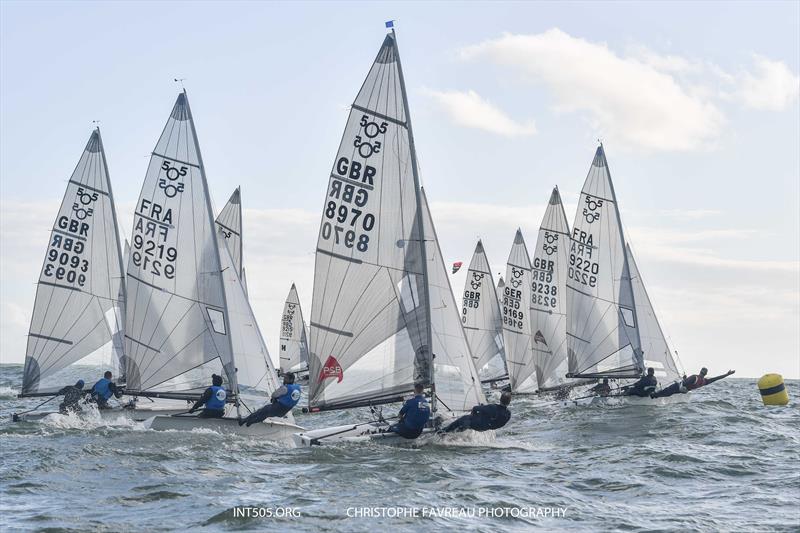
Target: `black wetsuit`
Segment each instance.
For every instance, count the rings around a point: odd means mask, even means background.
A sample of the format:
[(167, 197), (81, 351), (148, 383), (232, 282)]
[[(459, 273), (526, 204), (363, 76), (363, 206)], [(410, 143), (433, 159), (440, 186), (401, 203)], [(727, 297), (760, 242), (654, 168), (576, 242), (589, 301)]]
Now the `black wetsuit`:
[(610, 386), (606, 383), (600, 383), (589, 389), (589, 393), (590, 392), (594, 393), (599, 396), (607, 396), (610, 394), (611, 390)]
[(59, 411), (62, 413), (66, 413), (70, 411), (77, 412), (81, 412), (82, 409), (79, 403), (84, 397), (85, 393), (82, 388), (79, 388), (75, 386), (66, 386), (59, 390), (57, 394), (66, 396), (59, 406)]
[(644, 397), (648, 397), (654, 392), (658, 382), (656, 376), (645, 375), (638, 381), (625, 389), (624, 395)]
[(470, 429), (480, 432), (503, 427), (511, 418), (511, 414), (507, 407), (501, 404), (490, 404), (488, 405), (481, 405), (473, 407), (470, 415), (462, 416), (445, 428), (444, 432), (463, 431)]

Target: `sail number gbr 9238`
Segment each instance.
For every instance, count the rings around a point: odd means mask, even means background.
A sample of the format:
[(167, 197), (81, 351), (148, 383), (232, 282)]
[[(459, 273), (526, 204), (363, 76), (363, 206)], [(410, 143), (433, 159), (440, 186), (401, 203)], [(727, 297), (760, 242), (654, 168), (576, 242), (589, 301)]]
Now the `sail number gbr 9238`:
[(369, 249), (371, 233), (376, 224), (376, 215), (370, 211), (370, 192), (375, 189), (374, 179), (377, 173), (377, 168), (367, 163), (370, 158), (381, 152), (383, 136), (387, 129), (387, 123), (371, 120), (369, 115), (363, 114), (359, 123), (360, 129), (352, 144), (359, 156), (365, 160), (364, 163), (341, 155), (337, 160), (331, 178), (324, 213), (324, 220), (321, 226), (321, 238), (328, 241), (332, 240), (334, 245), (343, 246), (350, 250), (354, 249), (360, 252), (365, 252)]

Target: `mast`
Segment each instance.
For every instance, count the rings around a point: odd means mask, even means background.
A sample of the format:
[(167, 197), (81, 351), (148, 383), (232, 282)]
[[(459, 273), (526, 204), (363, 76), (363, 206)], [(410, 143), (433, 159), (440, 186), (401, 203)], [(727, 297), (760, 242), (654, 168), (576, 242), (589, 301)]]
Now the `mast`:
[(417, 204), (417, 211), (416, 218), (420, 233), (420, 246), (423, 276), (424, 280), (423, 287), (428, 322), (427, 333), (427, 343), (430, 354), (429, 381), (430, 379), (431, 403), (432, 413), (436, 414), (437, 406), (435, 384), (435, 369), (432, 338), (431, 315), (431, 307), (428, 283), (428, 269), (426, 245), (426, 241), (422, 216), (422, 206), (417, 159), (410, 113), (401, 60), (399, 54), (395, 30), (392, 28), (391, 32), (395, 45), (398, 71), (405, 116), (408, 130), (410, 156)]
[[(127, 300), (127, 292), (125, 274), (125, 268), (123, 264), (123, 257), (121, 245), (119, 238), (119, 230), (115, 204), (106, 157), (99, 126), (96, 127), (101, 156), (106, 176), (106, 185), (108, 189), (109, 198), (111, 206), (112, 217), (114, 228), (114, 234), (120, 271), (122, 275), (120, 290), (122, 297), (122, 301), (119, 306), (120, 314), (117, 319), (122, 321), (118, 328), (124, 333), (125, 319), (125, 303)], [(122, 361), (120, 361), (120, 370), (124, 373), (124, 367), (122, 367)], [(124, 341), (121, 346), (124, 358)]]
[[(643, 355), (641, 347), (641, 341), (639, 329), (639, 320), (636, 311), (635, 299), (631, 279), (630, 267), (628, 259), (628, 253), (624, 253), (623, 265), (623, 272), (621, 276), (621, 282), (626, 283), (630, 291), (632, 307), (632, 311), (635, 322), (635, 333), (637, 346), (634, 350), (637, 365), (642, 365), (639, 369), (640, 373), (644, 373)], [(625, 246), (627, 242), (624, 237), (622, 226), (621, 217), (618, 206), (618, 200), (608, 164), (602, 142), (600, 142), (600, 148), (602, 155), (609, 177), (609, 183), (614, 200), (614, 207), (619, 224), (619, 234), (622, 245)], [(618, 307), (618, 314), (620, 313)]]
[[(194, 122), (186, 90), (184, 88), (183, 92), (186, 104), (190, 127), (194, 138), (194, 142), (199, 164), (199, 168), (202, 179), (205, 199), (208, 215), (209, 227), (213, 229), (211, 237), (213, 244), (214, 252), (217, 262), (221, 269), (221, 260), (217, 238), (216, 226), (215, 222), (209, 194), (205, 169), (198, 141)], [(224, 288), (221, 292), (223, 305), (225, 310), (223, 314), (227, 341), (231, 354), (231, 358), (234, 363), (231, 373), (235, 382), (230, 385), (235, 395), (235, 404), (238, 416), (240, 416), (240, 408), (238, 379), (236, 379), (236, 369), (231, 335), (232, 331), (230, 326), (229, 313), (227, 302), (227, 297)], [(219, 276), (222, 281), (222, 272), (220, 271)]]

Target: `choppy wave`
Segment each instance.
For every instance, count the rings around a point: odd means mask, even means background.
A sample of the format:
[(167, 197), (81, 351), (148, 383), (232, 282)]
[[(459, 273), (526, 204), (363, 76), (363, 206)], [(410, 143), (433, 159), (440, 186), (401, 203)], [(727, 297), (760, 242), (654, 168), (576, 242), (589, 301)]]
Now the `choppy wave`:
[[(787, 383), (793, 403), (782, 409), (762, 406), (753, 380), (725, 380), (697, 393), (690, 404), (655, 407), (628, 405), (563, 409), (557, 403), (521, 396), (512, 402), (512, 421), (495, 435), (468, 433), (435, 437), (422, 447), (392, 446), (374, 442), (296, 449), (250, 436), (230, 436), (207, 430), (153, 432), (125, 417), (107, 419), (92, 411), (81, 415), (51, 415), (37, 422), (11, 423), (10, 414), (34, 407), (39, 399), (17, 399), (15, 385), (21, 377), (21, 368), (0, 366), (0, 445), (3, 451), (0, 469), (0, 529), (105, 530), (218, 530), (369, 531), (379, 529), (406, 531), (453, 529), (492, 531), (523, 531), (538, 527), (546, 531), (651, 530), (800, 531), (800, 487), (800, 387), (796, 381)], [(459, 512), (566, 508), (565, 517), (466, 517), (456, 514), (423, 518), (379, 517), (348, 518), (348, 509), (454, 509)], [(368, 410), (297, 415), (298, 424), (313, 429), (366, 420)], [(301, 515), (291, 519), (236, 516), (239, 507), (294, 508)]]

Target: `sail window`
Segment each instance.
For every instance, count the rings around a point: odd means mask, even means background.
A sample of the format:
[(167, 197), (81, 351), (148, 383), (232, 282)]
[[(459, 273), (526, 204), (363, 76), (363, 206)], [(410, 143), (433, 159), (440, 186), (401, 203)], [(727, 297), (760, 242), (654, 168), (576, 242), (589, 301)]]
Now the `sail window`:
[(624, 322), (626, 326), (632, 328), (636, 327), (635, 319), (634, 315), (633, 310), (628, 308), (620, 307), (620, 312)]
[(216, 333), (224, 335), (226, 334), (225, 326), (224, 315), (221, 311), (207, 307), (207, 311), (212, 327)]
[(401, 301), (404, 310), (407, 314), (417, 308), (420, 304), (420, 302), (415, 274), (408, 274), (402, 278), (398, 284), (398, 288), (400, 292)]

